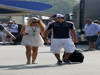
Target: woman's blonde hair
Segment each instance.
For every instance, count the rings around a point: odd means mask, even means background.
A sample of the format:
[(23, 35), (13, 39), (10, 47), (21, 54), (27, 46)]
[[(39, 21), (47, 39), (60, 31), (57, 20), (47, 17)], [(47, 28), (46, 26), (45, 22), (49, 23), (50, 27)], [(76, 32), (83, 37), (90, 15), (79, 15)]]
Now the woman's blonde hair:
[(29, 18), (28, 21), (28, 25), (31, 26), (33, 22), (35, 22), (39, 20), (40, 20), (40, 19), (36, 17), (31, 17), (33, 18)]
[(43, 21), (36, 17), (33, 17), (28, 20), (28, 25), (31, 26), (33, 22), (34, 23), (37, 23), (39, 27), (40, 27), (42, 31), (45, 29), (45, 23), (44, 25)]

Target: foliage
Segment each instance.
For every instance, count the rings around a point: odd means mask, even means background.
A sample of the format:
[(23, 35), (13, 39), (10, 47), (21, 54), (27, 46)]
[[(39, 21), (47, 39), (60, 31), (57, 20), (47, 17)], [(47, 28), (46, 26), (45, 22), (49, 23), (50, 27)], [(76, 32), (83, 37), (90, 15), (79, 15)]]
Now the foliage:
[(59, 13), (66, 14), (72, 12), (73, 6), (77, 3), (76, 0), (25, 0), (28, 1), (34, 1), (48, 3), (50, 4), (54, 7), (50, 8), (52, 9), (46, 10), (46, 12), (53, 13)]

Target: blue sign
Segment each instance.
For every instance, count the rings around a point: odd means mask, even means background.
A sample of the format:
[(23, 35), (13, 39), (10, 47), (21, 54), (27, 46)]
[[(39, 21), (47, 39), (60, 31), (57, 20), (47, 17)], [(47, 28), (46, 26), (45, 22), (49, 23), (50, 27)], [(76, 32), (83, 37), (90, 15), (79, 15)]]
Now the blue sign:
[(27, 1), (23, 1), (9, 0), (0, 0), (0, 13), (7, 12), (7, 11), (11, 12), (15, 12), (19, 11), (17, 12), (22, 11), (43, 11), (48, 9), (52, 7), (52, 5), (44, 3), (39, 2)]

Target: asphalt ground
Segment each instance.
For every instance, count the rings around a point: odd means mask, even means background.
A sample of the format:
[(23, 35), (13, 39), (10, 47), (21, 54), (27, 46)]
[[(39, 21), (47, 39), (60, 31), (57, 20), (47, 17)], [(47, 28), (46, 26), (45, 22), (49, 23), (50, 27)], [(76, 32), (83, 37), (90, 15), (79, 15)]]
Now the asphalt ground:
[[(100, 75), (100, 52), (99, 50), (93, 51), (85, 51), (81, 52), (83, 53), (85, 58), (83, 63), (79, 63), (69, 64), (71, 65), (67, 64), (64, 64), (61, 66), (56, 65), (56, 59), (55, 59), (53, 54), (50, 51), (50, 47), (46, 46), (42, 47), (39, 48), (39, 53), (36, 61), (37, 63), (38, 64), (34, 64), (26, 65), (25, 50), (24, 46), (16, 45), (18, 46), (14, 45), (15, 46), (11, 45), (10, 46), (4, 45), (6, 46), (1, 45), (0, 48), (0, 75)], [(87, 48), (87, 46), (85, 45), (78, 45), (77, 47), (78, 49), (82, 49), (83, 50)], [(62, 49), (61, 56), (63, 52), (63, 51)]]

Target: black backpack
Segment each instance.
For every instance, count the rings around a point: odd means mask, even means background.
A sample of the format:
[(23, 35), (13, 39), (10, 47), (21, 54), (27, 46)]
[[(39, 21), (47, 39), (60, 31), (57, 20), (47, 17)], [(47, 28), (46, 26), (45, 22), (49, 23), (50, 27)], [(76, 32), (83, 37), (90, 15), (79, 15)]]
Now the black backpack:
[(84, 56), (80, 51), (76, 50), (70, 55), (69, 60), (72, 62), (78, 62), (82, 63), (84, 59)]

